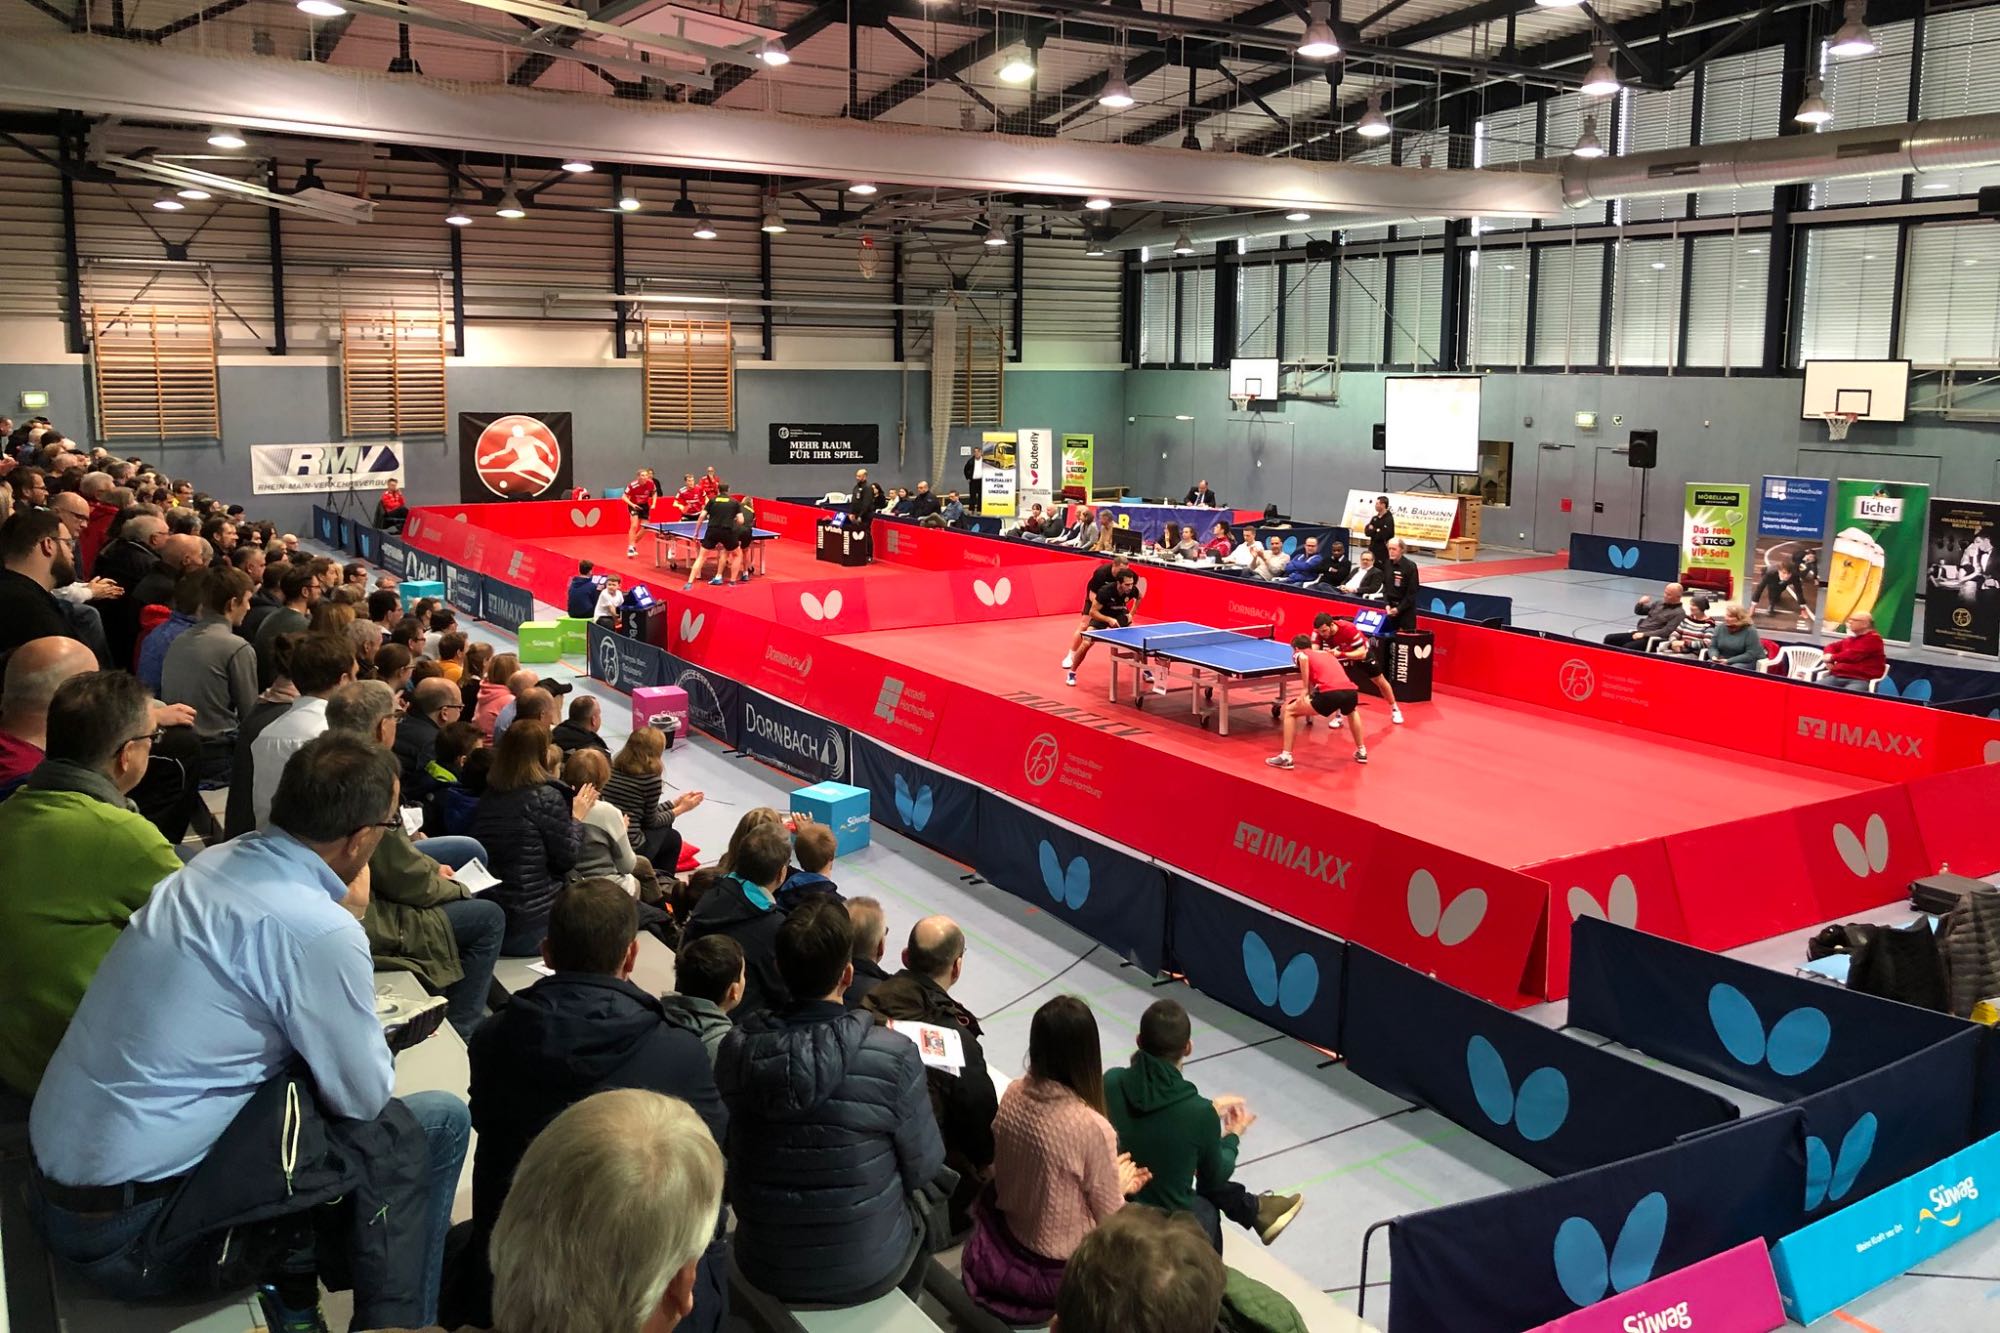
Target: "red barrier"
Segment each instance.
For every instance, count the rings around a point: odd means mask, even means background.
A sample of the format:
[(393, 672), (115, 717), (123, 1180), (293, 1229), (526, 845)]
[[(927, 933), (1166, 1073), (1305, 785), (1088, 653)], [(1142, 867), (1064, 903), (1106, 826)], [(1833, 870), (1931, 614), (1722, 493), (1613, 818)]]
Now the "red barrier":
[(1581, 914), (1591, 914), (1677, 941), (1691, 940), (1665, 843), (1657, 837), (1639, 841), (1526, 867), (1522, 873), (1547, 882), (1549, 897), (1546, 938), (1537, 956), (1544, 994), (1552, 1000), (1567, 996), (1571, 925)]
[(626, 529), (628, 510), (622, 500), (596, 500), (576, 501), (530, 501), (468, 505), (421, 506), (413, 509), (404, 535), (412, 540), (428, 534), (409, 532), (410, 527), (426, 528), (429, 521), (466, 523), (494, 534), (516, 538), (561, 537), (596, 535), (622, 535)]
[(1823, 919), (1811, 887), (1812, 881), (1789, 810), (1667, 836), (1664, 840), (1687, 931), (1686, 942), (1714, 951), (1730, 949)]
[(832, 511), (824, 508), (770, 499), (754, 499), (755, 527), (779, 533), (781, 539), (813, 544), (816, 539), (816, 529), (820, 520), (830, 515)]
[(1967, 876), (1983, 876), (2000, 870), (2000, 839), (1994, 836), (1995, 811), (2000, 811), (2000, 748), (1996, 748), (1993, 761), (1958, 771), (1931, 776), (1911, 783), (1908, 791), (1925, 852), (1926, 874), (1946, 868)]
[(994, 569), (1086, 559), (1088, 554), (1065, 549), (1004, 540), (943, 528), (931, 528), (908, 522), (882, 521), (873, 528), (876, 558), (899, 565), (928, 570)]
[(1819, 919), (1831, 919), (1875, 908), (1905, 896), (1910, 882), (1930, 871), (1907, 787), (1889, 786), (1795, 809), (1790, 813), (1817, 902)]

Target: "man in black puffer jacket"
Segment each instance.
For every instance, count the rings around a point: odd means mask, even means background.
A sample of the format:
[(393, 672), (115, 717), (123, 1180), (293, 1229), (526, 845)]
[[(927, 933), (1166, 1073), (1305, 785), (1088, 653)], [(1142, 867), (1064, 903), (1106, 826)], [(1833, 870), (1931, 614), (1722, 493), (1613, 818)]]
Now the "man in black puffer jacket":
[[(588, 878), (563, 889), (552, 908), (542, 957), (556, 974), (539, 981), (484, 1023), (470, 1044), (470, 1108), (478, 1143), (474, 1162), (472, 1235), (447, 1289), (447, 1326), (491, 1324), (492, 1275), (487, 1264), (488, 1246), (516, 1168), (534, 1137), (568, 1106), (602, 1091), (635, 1087), (688, 1101), (721, 1145), (726, 1137), (728, 1119), (701, 1039), (668, 1023), (660, 1000), (629, 981), (638, 953), (636, 903), (616, 881)], [(728, 1312), (726, 1242), (720, 1227), (697, 1269), (693, 1312), (678, 1326), (686, 1333), (714, 1333)]]
[[(727, 1154), (736, 1224), (735, 1263), (749, 1283), (779, 1300), (826, 1305), (858, 1305), (900, 1285), (913, 1292), (927, 1263), (925, 1236), (910, 1197), (938, 1178), (945, 1156), (915, 1044), (877, 1025), (869, 1012), (845, 1009), (841, 999), (851, 976), (851, 927), (844, 904), (829, 895), (812, 895), (786, 919), (777, 939), (777, 964), (794, 996), (811, 997), (744, 1020), (723, 1039), (715, 1072), (731, 1117)], [(750, 835), (783, 841), (783, 831), (773, 824)]]

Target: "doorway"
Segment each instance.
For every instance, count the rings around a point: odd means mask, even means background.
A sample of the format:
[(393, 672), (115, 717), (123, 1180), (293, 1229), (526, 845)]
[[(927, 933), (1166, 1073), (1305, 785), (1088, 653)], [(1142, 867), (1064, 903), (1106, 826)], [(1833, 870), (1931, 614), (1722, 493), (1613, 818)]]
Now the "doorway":
[(1577, 452), (1575, 445), (1544, 441), (1539, 444), (1536, 453), (1536, 484), (1533, 516), (1532, 545), (1536, 551), (1558, 552), (1567, 551), (1575, 517), (1573, 477)]

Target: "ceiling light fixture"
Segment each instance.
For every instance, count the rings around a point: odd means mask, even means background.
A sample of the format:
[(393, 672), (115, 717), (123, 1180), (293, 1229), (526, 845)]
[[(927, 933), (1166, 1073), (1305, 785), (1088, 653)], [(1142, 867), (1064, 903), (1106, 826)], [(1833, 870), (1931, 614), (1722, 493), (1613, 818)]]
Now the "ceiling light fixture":
[(1380, 91), (1370, 94), (1367, 108), (1356, 127), (1356, 133), (1362, 137), (1374, 139), (1384, 138), (1392, 133), (1392, 126), (1382, 109)]
[(1025, 46), (1019, 46), (1011, 49), (997, 72), (997, 77), (1004, 82), (1017, 85), (1027, 83), (1036, 76), (1036, 64), (1034, 51)]
[(1086, 257), (1101, 257), (1105, 255), (1106, 249), (1101, 239), (1093, 233), (1086, 238), (1085, 251)]
[(1120, 62), (1112, 68), (1104, 88), (1098, 98), (1099, 104), (1109, 109), (1120, 110), (1132, 107), (1137, 102), (1127, 83), (1124, 64)]
[(1309, 60), (1328, 60), (1340, 54), (1341, 48), (1329, 21), (1330, 7), (1326, 0), (1313, 0), (1308, 6), (1309, 22), (1296, 49), (1296, 55)]
[(642, 202), (637, 195), (635, 190), (628, 188), (622, 190), (616, 206), (620, 211), (627, 212), (638, 211), (642, 206)]
[(1590, 159), (1604, 156), (1605, 150), (1596, 130), (1595, 115), (1585, 114), (1583, 121), (1582, 130), (1572, 152), (1575, 157)]
[(680, 194), (671, 209), (671, 215), (678, 218), (696, 219), (701, 215), (690, 199), (688, 192), (688, 183), (684, 177), (680, 184)]
[(341, 16), (347, 13), (345, 6), (332, 0), (297, 0), (296, 8), (311, 16), (319, 18), (332, 18)]
[(588, 160), (575, 156), (564, 159), (561, 165), (561, 170), (574, 174), (585, 174), (594, 171), (594, 164)]
[(247, 146), (247, 140), (242, 133), (232, 127), (223, 125), (213, 127), (206, 141), (208, 145), (219, 149), (232, 150), (242, 149)]
[(1817, 76), (1807, 78), (1804, 94), (1793, 117), (1795, 122), (1812, 126), (1824, 125), (1833, 119), (1833, 111), (1823, 94), (1823, 80)]
[(448, 226), (459, 227), (470, 226), (474, 220), (456, 196), (448, 201), (447, 209), (443, 219)]
[(171, 196), (164, 196), (153, 200), (152, 204), (154, 208), (162, 211), (175, 212), (184, 210), (186, 206), (182, 201)]
[(1309, 211), (1302, 208), (1295, 208), (1285, 214), (1285, 220), (1291, 222), (1309, 222), (1313, 216)]
[(1006, 246), (1011, 242), (1004, 222), (990, 226), (982, 241), (984, 245), (991, 248), (1000, 248)]
[(770, 67), (780, 67), (790, 63), (791, 57), (782, 42), (775, 37), (765, 39), (756, 53), (758, 59)]
[(1846, 0), (1844, 7), (1844, 21), (1831, 40), (1828, 49), (1832, 55), (1845, 58), (1874, 54), (1879, 48), (1865, 21), (1866, 0)]
[(1105, 196), (1099, 195), (1094, 195), (1087, 198), (1084, 202), (1083, 207), (1088, 210), (1095, 211), (1107, 211), (1113, 206), (1113, 200)]
[(212, 195), (208, 190), (192, 186), (188, 186), (176, 190), (176, 196), (184, 200), (195, 201), (203, 201), (211, 199)]
[(871, 182), (863, 181), (850, 183), (847, 187), (847, 192), (861, 196), (872, 196), (878, 193), (878, 186)]
[(761, 232), (772, 235), (784, 234), (787, 228), (779, 212), (776, 198), (774, 194), (768, 199), (764, 208), (760, 225)]
[(699, 218), (691, 234), (694, 238), (706, 241), (716, 239), (718, 234), (716, 230), (707, 218), (704, 216)]
[(1592, 63), (1579, 90), (1583, 95), (1597, 97), (1608, 96), (1619, 91), (1622, 86), (1612, 63), (1609, 45), (1602, 42), (1592, 44)]
[(1186, 257), (1195, 254), (1195, 248), (1189, 236), (1186, 226), (1182, 225), (1178, 230), (1172, 249), (1172, 254), (1176, 257)]
[(525, 217), (526, 211), (518, 194), (514, 189), (508, 188), (503, 192), (495, 211), (497, 216), (510, 220), (517, 220)]

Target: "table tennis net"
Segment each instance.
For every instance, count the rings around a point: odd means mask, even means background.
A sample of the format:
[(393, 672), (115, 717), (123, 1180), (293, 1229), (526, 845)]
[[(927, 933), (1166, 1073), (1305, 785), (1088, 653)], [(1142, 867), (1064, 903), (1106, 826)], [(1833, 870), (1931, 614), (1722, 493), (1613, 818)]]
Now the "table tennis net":
[(1236, 629), (1213, 629), (1148, 636), (1141, 640), (1142, 651), (1177, 654), (1211, 645), (1232, 643), (1245, 639), (1269, 640), (1275, 637), (1275, 625), (1260, 625)]

